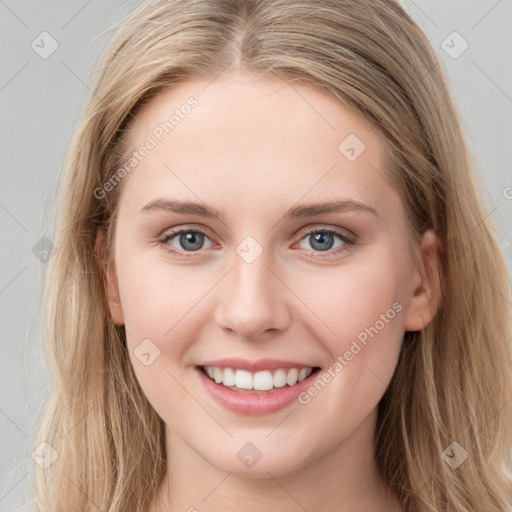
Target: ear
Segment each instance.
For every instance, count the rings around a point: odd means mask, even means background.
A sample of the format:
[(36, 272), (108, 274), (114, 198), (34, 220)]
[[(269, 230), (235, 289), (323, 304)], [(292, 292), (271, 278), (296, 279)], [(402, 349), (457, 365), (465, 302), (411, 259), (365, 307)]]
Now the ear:
[(100, 228), (98, 231), (95, 244), (95, 252), (98, 258), (103, 275), (111, 317), (116, 325), (124, 325), (124, 317), (121, 305), (119, 293), (117, 277), (113, 261), (110, 261), (107, 246), (104, 228)]
[(418, 251), (418, 259), (411, 277), (411, 285), (409, 297), (404, 316), (404, 327), (406, 331), (419, 331), (428, 325), (434, 317), (437, 311), (441, 298), (439, 266), (439, 258), (441, 247), (441, 243), (432, 230), (428, 230), (423, 236)]

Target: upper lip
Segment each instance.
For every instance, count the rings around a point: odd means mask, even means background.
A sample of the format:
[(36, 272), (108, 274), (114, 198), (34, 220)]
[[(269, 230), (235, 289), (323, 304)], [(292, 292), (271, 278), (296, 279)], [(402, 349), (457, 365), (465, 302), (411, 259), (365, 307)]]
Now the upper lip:
[(210, 360), (202, 362), (197, 366), (214, 367), (248, 370), (247, 371), (253, 372), (283, 368), (295, 368), (299, 369), (304, 368), (315, 368), (316, 366), (299, 362), (274, 359), (269, 359), (249, 360), (237, 358), (223, 358), (225, 359)]

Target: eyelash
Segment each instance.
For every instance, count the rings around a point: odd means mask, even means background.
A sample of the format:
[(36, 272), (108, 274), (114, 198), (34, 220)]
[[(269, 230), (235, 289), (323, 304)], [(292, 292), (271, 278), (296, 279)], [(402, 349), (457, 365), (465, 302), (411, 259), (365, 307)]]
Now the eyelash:
[[(311, 251), (315, 253), (315, 258), (323, 259), (328, 258), (351, 249), (356, 245), (356, 238), (350, 237), (338, 230), (331, 228), (312, 228), (306, 231), (299, 241), (314, 233), (325, 233), (337, 236), (344, 242), (343, 246), (335, 250), (321, 251)], [(204, 231), (198, 228), (189, 229), (181, 228), (169, 233), (166, 233), (158, 240), (159, 244), (163, 246), (178, 235), (185, 233), (194, 233), (203, 235), (208, 238), (208, 234)], [(194, 254), (201, 251), (193, 251), (183, 252), (175, 250), (173, 247), (166, 247), (167, 252), (173, 255), (187, 258), (196, 257)]]

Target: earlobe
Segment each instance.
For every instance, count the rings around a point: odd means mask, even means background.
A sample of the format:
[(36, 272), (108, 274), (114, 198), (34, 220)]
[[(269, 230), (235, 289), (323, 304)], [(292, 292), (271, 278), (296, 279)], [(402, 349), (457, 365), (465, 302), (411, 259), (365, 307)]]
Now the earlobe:
[(423, 236), (418, 252), (419, 259), (411, 278), (411, 288), (404, 318), (404, 327), (406, 331), (419, 331), (428, 325), (434, 317), (437, 311), (441, 297), (439, 266), (439, 255), (441, 246), (439, 241), (432, 230), (428, 230)]
[(95, 245), (95, 251), (99, 262), (104, 284), (109, 307), (110, 314), (115, 324), (119, 326), (124, 325), (124, 317), (119, 297), (119, 290), (116, 272), (108, 253), (104, 229), (99, 229), (97, 235)]

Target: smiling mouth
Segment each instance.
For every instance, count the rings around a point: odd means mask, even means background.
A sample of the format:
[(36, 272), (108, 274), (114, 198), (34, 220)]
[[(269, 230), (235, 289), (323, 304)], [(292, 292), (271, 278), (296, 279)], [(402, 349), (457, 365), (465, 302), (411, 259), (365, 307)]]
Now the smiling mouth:
[(321, 369), (319, 367), (297, 368), (281, 368), (252, 372), (245, 370), (225, 367), (199, 366), (198, 368), (212, 381), (219, 385), (236, 392), (248, 394), (266, 394), (273, 393), (281, 389), (292, 387), (315, 374)]

